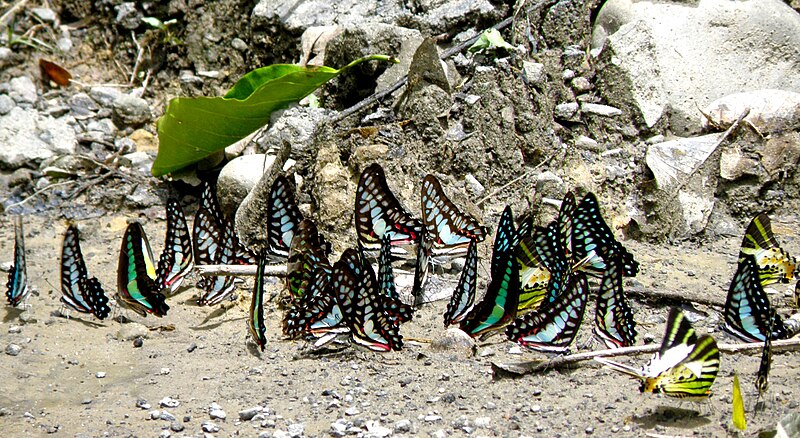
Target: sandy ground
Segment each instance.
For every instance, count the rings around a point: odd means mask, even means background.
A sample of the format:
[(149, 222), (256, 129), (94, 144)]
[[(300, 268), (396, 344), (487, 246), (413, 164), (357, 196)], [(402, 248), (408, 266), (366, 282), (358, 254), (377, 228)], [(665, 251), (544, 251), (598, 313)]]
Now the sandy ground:
[[(748, 414), (748, 433), (773, 426), (785, 414), (798, 411), (800, 354), (794, 352), (775, 354), (766, 411), (753, 415), (754, 381), (761, 354), (724, 355), (710, 403), (696, 404), (640, 393), (636, 382), (590, 363), (565, 371), (553, 371), (517, 378), (493, 378), (491, 363), (541, 359), (545, 355), (526, 351), (512, 355), (515, 345), (496, 335), (478, 344), (477, 355), (467, 357), (458, 352), (433, 352), (425, 341), (441, 336), (444, 301), (423, 307), (401, 330), (407, 341), (403, 351), (381, 354), (345, 349), (336, 353), (308, 356), (306, 342), (285, 340), (280, 333), (281, 312), (274, 299), (266, 304), (267, 352), (257, 352), (245, 326), (252, 280), (239, 287), (237, 302), (209, 309), (195, 306), (196, 290), (189, 286), (167, 300), (171, 310), (164, 319), (117, 311), (134, 322), (101, 321), (73, 312), (70, 319), (59, 316), (59, 258), (64, 221), (40, 217), (25, 217), (28, 270), (33, 290), (26, 313), (8, 306), (0, 307), (0, 347), (16, 344), (23, 348), (17, 357), (0, 352), (0, 436), (59, 434), (63, 436), (200, 436), (210, 420), (218, 429), (217, 436), (278, 436), (289, 431), (314, 436), (327, 435), (337, 428), (342, 431), (443, 436), (471, 433), (477, 436), (642, 436), (649, 432), (668, 435), (726, 436), (732, 428), (730, 396), (734, 369), (740, 375)], [(664, 246), (625, 242), (641, 263), (641, 273), (629, 286), (698, 293), (723, 301), (734, 269), (740, 236), (711, 243)], [(98, 276), (108, 293), (115, 291), (118, 250), (126, 217), (104, 217), (79, 223), (89, 273)], [(668, 303), (632, 301), (641, 341), (647, 333), (661, 339)], [(796, 216), (772, 218), (779, 239), (789, 252), (800, 253)], [(715, 329), (721, 318), (719, 309), (696, 305), (696, 311), (709, 316), (694, 324), (700, 333), (711, 331), (719, 342), (734, 342)], [(10, 262), (13, 252), (13, 228), (10, 217), (0, 216), (0, 263)], [(593, 310), (590, 304), (573, 352), (602, 348), (591, 336)], [(164, 220), (141, 218), (157, 254), (163, 244)], [(784, 295), (789, 286), (780, 286), (772, 299), (783, 315), (794, 313)], [(251, 421), (240, 420), (239, 411), (259, 406), (266, 408)], [(228, 417), (212, 419), (208, 407), (216, 402)], [(166, 396), (180, 402), (175, 408), (158, 405)], [(267, 293), (279, 293), (281, 284), (276, 278)], [(621, 361), (640, 364), (647, 360), (647, 355)], [(141, 348), (131, 339), (138, 334), (145, 336)]]

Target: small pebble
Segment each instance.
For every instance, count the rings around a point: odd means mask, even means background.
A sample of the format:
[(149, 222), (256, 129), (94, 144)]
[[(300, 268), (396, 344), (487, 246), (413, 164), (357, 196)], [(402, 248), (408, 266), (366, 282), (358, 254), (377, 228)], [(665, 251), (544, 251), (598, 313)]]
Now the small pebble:
[(394, 431), (400, 433), (407, 433), (411, 431), (411, 428), (412, 424), (410, 420), (406, 419), (401, 419), (396, 422), (394, 426)]
[(176, 422), (172, 422), (170, 426), (170, 429), (175, 432), (180, 432), (184, 430), (186, 428), (185, 427), (182, 423), (175, 421)]
[(21, 352), (22, 348), (21, 346), (14, 344), (10, 344), (6, 347), (5, 352), (6, 354), (12, 356), (17, 356)]
[(143, 409), (147, 410), (151, 408), (151, 405), (144, 399), (137, 399), (136, 404), (137, 407)]
[(179, 401), (170, 397), (165, 397), (159, 401), (159, 405), (163, 407), (167, 407), (172, 408), (178, 407), (181, 403)]
[(238, 412), (240, 420), (244, 421), (248, 421), (252, 420), (255, 416), (263, 411), (263, 409), (260, 405), (255, 407), (249, 408)]
[(191, 353), (197, 349), (197, 345), (195, 343), (191, 343), (187, 349), (187, 352)]
[(290, 437), (294, 438), (298, 438), (304, 436), (304, 425), (301, 423), (296, 423), (288, 425), (287, 430)]
[(87, 405), (92, 403), (93, 400), (89, 398), (88, 398), (81, 400), (81, 404)]
[(172, 414), (167, 411), (163, 410), (160, 414), (158, 418), (162, 420), (172, 422), (176, 422), (177, 418)]
[(17, 334), (21, 333), (21, 326), (17, 326), (15, 325), (9, 327), (8, 332), (10, 334)]
[(204, 432), (211, 433), (215, 433), (219, 431), (220, 430), (218, 426), (214, 423), (210, 421), (204, 421), (201, 425), (201, 427)]
[(143, 339), (141, 338), (136, 338), (133, 343), (133, 344), (135, 348), (139, 348), (143, 346)]
[(101, 379), (106, 377), (106, 372), (105, 372), (100, 371), (95, 374), (96, 378)]
[(349, 416), (354, 416), (359, 414), (362, 412), (357, 407), (353, 406), (345, 410), (345, 414)]
[(425, 416), (424, 419), (427, 422), (436, 422), (442, 420), (442, 417), (438, 415), (433, 414), (429, 414)]

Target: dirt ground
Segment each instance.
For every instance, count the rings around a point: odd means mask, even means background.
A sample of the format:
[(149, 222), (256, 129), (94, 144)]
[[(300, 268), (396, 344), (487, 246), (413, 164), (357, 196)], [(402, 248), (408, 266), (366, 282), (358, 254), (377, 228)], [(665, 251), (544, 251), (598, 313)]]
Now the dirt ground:
[[(0, 346), (21, 345), (19, 356), (0, 354), (0, 428), (5, 436), (42, 435), (55, 432), (68, 436), (155, 436), (171, 428), (176, 436), (199, 436), (204, 421), (213, 421), (223, 436), (269, 434), (302, 424), (306, 435), (317, 436), (330, 434), (332, 423), (341, 419), (365, 431), (376, 424), (402, 433), (441, 436), (470, 432), (482, 436), (610, 436), (641, 436), (649, 432), (668, 435), (725, 436), (732, 429), (730, 404), (733, 372), (739, 372), (748, 416), (748, 432), (773, 427), (785, 414), (798, 411), (798, 352), (775, 353), (766, 411), (753, 415), (754, 381), (761, 354), (724, 355), (710, 402), (698, 404), (638, 393), (638, 383), (589, 362), (572, 370), (552, 371), (516, 378), (493, 378), (491, 362), (517, 362), (544, 357), (537, 352), (510, 353), (515, 345), (496, 335), (478, 344), (476, 356), (432, 352), (427, 341), (441, 336), (444, 301), (423, 307), (401, 330), (407, 342), (402, 351), (383, 354), (367, 353), (348, 348), (333, 354), (308, 356), (305, 342), (285, 340), (280, 331), (281, 312), (274, 299), (266, 303), (267, 349), (263, 354), (255, 349), (246, 326), (252, 280), (238, 287), (239, 301), (213, 308), (195, 306), (196, 290), (191, 285), (167, 300), (171, 311), (162, 319), (116, 310), (133, 322), (102, 321), (73, 312), (69, 319), (59, 316), (59, 253), (65, 222), (51, 217), (29, 216), (25, 218), (28, 272), (33, 291), (27, 312), (7, 306), (0, 307)], [(641, 263), (641, 272), (627, 287), (693, 292), (722, 301), (733, 273), (740, 237), (732, 237), (713, 243), (658, 246), (630, 241), (625, 243)], [(90, 274), (98, 276), (109, 295), (114, 289), (119, 242), (128, 218), (118, 216), (80, 222), (82, 246)], [(641, 341), (648, 334), (660, 340), (668, 303), (632, 301)], [(795, 233), (798, 217), (774, 217), (774, 226), (785, 249), (796, 254), (800, 251), (800, 237)], [(711, 331), (719, 342), (734, 342), (715, 329), (721, 318), (720, 309), (696, 305), (696, 312), (707, 317), (694, 324), (699, 332)], [(13, 228), (9, 217), (1, 217), (0, 248), (3, 263), (9, 261), (13, 252)], [(600, 349), (601, 345), (591, 337), (591, 305), (572, 351)], [(157, 254), (163, 245), (164, 221), (140, 216)], [(237, 412), (257, 406), (267, 406), (266, 414), (251, 421), (241, 421)], [(782, 314), (792, 313), (782, 285), (772, 299)], [(228, 418), (210, 420), (209, 405), (218, 402)], [(152, 410), (167, 410), (177, 421), (153, 419)], [(181, 402), (176, 408), (161, 408), (158, 403), (167, 396)], [(282, 293), (278, 278), (268, 288), (270, 294)], [(131, 339), (140, 329), (144, 339), (140, 348)], [(153, 406), (148, 410), (136, 406), (141, 399)], [(638, 356), (630, 363), (642, 364), (648, 357)], [(409, 430), (401, 420), (410, 420)]]

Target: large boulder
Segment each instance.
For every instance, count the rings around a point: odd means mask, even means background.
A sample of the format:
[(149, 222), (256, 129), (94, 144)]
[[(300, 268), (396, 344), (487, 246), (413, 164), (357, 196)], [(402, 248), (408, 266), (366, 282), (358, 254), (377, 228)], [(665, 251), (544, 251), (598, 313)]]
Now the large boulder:
[(639, 109), (642, 125), (657, 129), (657, 124), (666, 122), (677, 135), (697, 134), (701, 128), (699, 110), (718, 98), (732, 93), (767, 88), (800, 91), (800, 70), (796, 50), (800, 45), (800, 15), (780, 0), (751, 0), (734, 2), (726, 0), (701, 0), (694, 2), (666, 2), (609, 0), (599, 12), (593, 32), (593, 48), (604, 47), (599, 72), (605, 83), (606, 100), (618, 106), (633, 105)]

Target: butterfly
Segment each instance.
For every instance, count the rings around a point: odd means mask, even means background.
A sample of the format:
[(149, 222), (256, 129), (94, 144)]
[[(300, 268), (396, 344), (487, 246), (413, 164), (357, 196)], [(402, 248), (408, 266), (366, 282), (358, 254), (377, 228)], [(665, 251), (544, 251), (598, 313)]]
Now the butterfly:
[[(758, 399), (762, 398), (766, 392), (768, 387), (768, 378), (771, 365), (771, 336), (765, 336), (764, 345), (762, 352), (762, 356), (757, 374), (757, 378), (755, 384), (758, 394), (756, 405), (758, 405)], [(770, 316), (768, 328), (768, 332), (772, 333), (777, 316), (774, 309), (770, 309)]]
[(423, 179), (421, 196), (422, 212), (422, 222), (426, 231), (426, 236), (432, 240), (432, 253), (434, 257), (443, 255), (451, 257), (464, 256), (471, 241), (482, 242), (486, 237), (487, 231), (485, 227), (479, 224), (476, 219), (460, 211), (445, 194), (439, 181), (434, 175), (429, 174)]
[(770, 332), (768, 328), (772, 323), (771, 338), (776, 339), (783, 339), (791, 336), (779, 315), (775, 314), (775, 320), (770, 322), (770, 305), (769, 300), (761, 284), (758, 266), (753, 255), (744, 254), (730, 285), (723, 314), (725, 323), (723, 329), (732, 335), (746, 342), (761, 342), (765, 340), (766, 334)]
[[(381, 247), (378, 259), (379, 268), (377, 282), (377, 286), (380, 293), (379, 299), (381, 305), (393, 321), (402, 322), (410, 321), (413, 317), (413, 308), (402, 302), (397, 291), (392, 266), (391, 243), (388, 234), (384, 234), (381, 240)], [(362, 265), (368, 275), (373, 276), (372, 268), (362, 253), (360, 256)]]
[(166, 315), (169, 308), (165, 301), (165, 297), (159, 292), (159, 288), (155, 281), (156, 275), (152, 252), (144, 230), (138, 222), (134, 222), (128, 225), (122, 240), (118, 268), (118, 291), (116, 297), (121, 306), (126, 307), (143, 316), (151, 313), (159, 317)]
[(26, 299), (30, 292), (26, 267), (23, 224), (21, 216), (15, 216), (14, 220), (15, 232), (15, 239), (14, 262), (8, 274), (7, 290), (6, 294), (8, 301), (11, 306), (16, 307)]
[(797, 260), (781, 248), (777, 242), (772, 231), (770, 219), (765, 213), (761, 213), (752, 219), (744, 235), (739, 256), (740, 263), (747, 254), (754, 256), (758, 269), (761, 286), (766, 286), (778, 282), (787, 283), (793, 278), (798, 265)]
[(508, 339), (530, 349), (539, 351), (561, 353), (565, 352), (573, 341), (581, 324), (588, 299), (588, 286), (586, 275), (581, 272), (575, 272), (568, 276), (563, 293), (554, 301), (546, 301), (540, 308), (517, 319), (507, 328), (506, 332)]
[(471, 240), (467, 250), (465, 263), (458, 283), (448, 304), (444, 317), (444, 323), (445, 327), (460, 323), (473, 307), (475, 302), (477, 275), (477, 241)]
[(91, 313), (101, 320), (107, 317), (111, 310), (108, 304), (109, 300), (96, 277), (88, 277), (87, 270), (80, 247), (78, 227), (70, 224), (64, 236), (61, 258), (61, 290), (63, 295), (60, 300), (70, 308), (82, 313)]
[(305, 294), (315, 270), (322, 267), (329, 275), (331, 268), (326, 249), (330, 247), (318, 232), (316, 225), (309, 219), (303, 219), (298, 225), (294, 233), (288, 254), (287, 269), (287, 287), (293, 300)]
[(538, 261), (538, 257), (535, 254), (536, 243), (534, 237), (536, 230), (534, 234), (526, 236), (521, 240), (517, 250), (516, 256), (520, 267), (520, 295), (518, 307), (519, 312), (537, 309), (542, 303), (546, 296), (550, 279), (550, 272)]
[(519, 297), (519, 265), (515, 255), (517, 246), (524, 235), (530, 232), (532, 224), (530, 218), (525, 218), (517, 229), (515, 229), (511, 208), (506, 206), (499, 221), (494, 243), (490, 271), (491, 278), (485, 296), (464, 318), (460, 323), (461, 330), (474, 337), (504, 326), (514, 319), (516, 315)]
[(257, 346), (264, 352), (267, 341), (265, 336), (266, 328), (264, 324), (263, 303), (264, 281), (264, 270), (267, 258), (263, 255), (258, 258), (258, 266), (251, 301), (250, 311), (248, 321), (248, 327)]
[(157, 268), (156, 283), (162, 290), (168, 288), (171, 293), (175, 292), (181, 285), (185, 276), (189, 274), (194, 266), (192, 245), (187, 222), (183, 211), (177, 199), (168, 199), (166, 210), (167, 228), (164, 248), (159, 259)]
[(633, 317), (633, 313), (624, 294), (622, 282), (622, 262), (620, 254), (616, 254), (607, 264), (601, 282), (600, 290), (597, 296), (595, 318), (595, 334), (610, 348), (625, 347), (634, 345), (637, 334)]
[(296, 204), (294, 191), (287, 178), (283, 175), (278, 175), (272, 185), (269, 195), (267, 215), (267, 229), (269, 245), (269, 253), (279, 260), (287, 258), (294, 234), (303, 218), (302, 214)]
[[(343, 305), (345, 309), (345, 319), (350, 330), (351, 340), (355, 345), (374, 351), (381, 351), (400, 350), (403, 344), (402, 337), (399, 333), (399, 323), (411, 318), (410, 308), (402, 309), (388, 307), (391, 302), (397, 303), (400, 301), (387, 295), (385, 291), (380, 290), (371, 265), (361, 255), (359, 268), (352, 271), (357, 280), (355, 291), (345, 293), (346, 298)], [(390, 252), (390, 246), (387, 241), (385, 253)]]
[(600, 213), (599, 205), (596, 196), (590, 191), (582, 200), (574, 210), (573, 219), (572, 247), (575, 254), (573, 258), (577, 260), (587, 259), (585, 266), (588, 271), (593, 272), (597, 275), (602, 275), (607, 260), (614, 256), (614, 254), (619, 254), (623, 263), (623, 275), (627, 277), (635, 276), (638, 272), (638, 264), (631, 253), (614, 238), (613, 234)]
[(663, 393), (668, 396), (682, 398), (707, 398), (719, 370), (720, 356), (716, 342), (709, 334), (698, 337), (690, 323), (679, 309), (673, 307), (669, 314), (665, 334), (660, 349), (645, 366), (639, 369), (596, 356), (595, 360), (616, 371), (635, 377), (641, 381), (640, 392)]
[[(236, 237), (231, 223), (223, 217), (213, 186), (205, 182), (201, 197), (201, 201), (195, 217), (193, 226), (194, 258), (198, 265), (230, 264), (235, 260), (236, 246)], [(235, 278), (231, 276), (213, 276), (201, 278), (196, 286), (203, 291), (197, 303), (202, 306), (218, 304), (235, 289)]]
[(375, 252), (379, 250), (380, 240), (384, 233), (389, 233), (394, 255), (404, 255), (409, 252), (404, 247), (411, 246), (419, 241), (422, 228), (421, 222), (410, 215), (403, 207), (388, 187), (382, 167), (375, 162), (362, 173), (357, 187), (355, 201), (355, 225), (360, 247), (365, 250)]
[(321, 336), (330, 331), (346, 331), (340, 327), (343, 320), (343, 316), (329, 285), (333, 272), (333, 268), (327, 273), (323, 268), (319, 267), (312, 272), (309, 279), (308, 288), (298, 299), (293, 302), (283, 319), (283, 333), (291, 338), (296, 338), (304, 334), (316, 334)]

